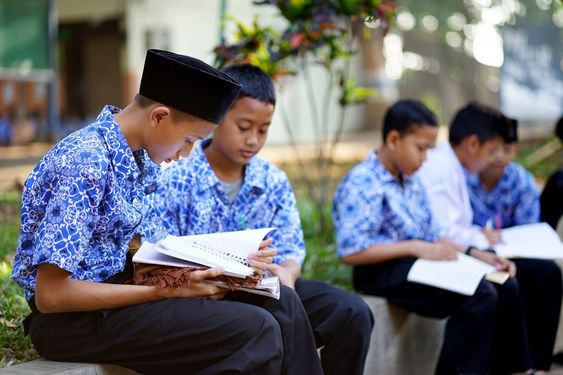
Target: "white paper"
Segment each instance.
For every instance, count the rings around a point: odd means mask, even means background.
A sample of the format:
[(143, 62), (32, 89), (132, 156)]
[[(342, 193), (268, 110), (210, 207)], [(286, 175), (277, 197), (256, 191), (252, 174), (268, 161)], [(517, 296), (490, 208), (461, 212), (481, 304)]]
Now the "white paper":
[[(247, 277), (255, 272), (246, 262), (249, 253), (257, 250), (263, 238), (275, 228), (262, 228), (250, 230), (183, 236), (167, 236), (156, 244), (144, 243), (133, 258), (134, 262), (175, 266), (184, 267), (196, 264), (211, 267), (223, 267), (227, 276), (242, 278)], [(181, 263), (185, 260), (189, 263)]]
[(554, 259), (563, 258), (563, 245), (557, 233), (546, 223), (538, 223), (512, 227), (502, 230), (501, 234), (502, 238), (502, 243), (494, 246), (496, 253), (500, 256), (512, 258), (520, 257), (525, 258)]
[(459, 253), (457, 259), (450, 261), (419, 259), (412, 266), (407, 276), (408, 281), (415, 282), (436, 287), (469, 296), (474, 294), (482, 278), (487, 274), (496, 270), (494, 266), (481, 261), (475, 258)]

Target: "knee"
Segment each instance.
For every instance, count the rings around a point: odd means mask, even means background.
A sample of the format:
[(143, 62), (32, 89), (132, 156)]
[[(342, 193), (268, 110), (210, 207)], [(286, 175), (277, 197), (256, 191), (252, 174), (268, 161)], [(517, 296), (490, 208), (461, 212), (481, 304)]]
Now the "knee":
[(483, 279), (478, 286), (473, 298), (479, 305), (483, 310), (492, 313), (492, 314), (496, 312), (497, 305), (498, 301), (498, 294), (497, 290), (493, 284)]
[(349, 316), (349, 321), (353, 329), (365, 332), (369, 335), (373, 329), (374, 321), (373, 315), (371, 310), (361, 297), (347, 292), (348, 296), (345, 300), (345, 306)]
[(555, 262), (551, 261), (546, 261), (543, 266), (541, 272), (536, 273), (543, 279), (542, 281), (542, 285), (546, 285), (543, 282), (550, 283), (547, 285), (559, 286), (560, 288), (563, 283), (562, 278), (562, 274), (561, 269)]

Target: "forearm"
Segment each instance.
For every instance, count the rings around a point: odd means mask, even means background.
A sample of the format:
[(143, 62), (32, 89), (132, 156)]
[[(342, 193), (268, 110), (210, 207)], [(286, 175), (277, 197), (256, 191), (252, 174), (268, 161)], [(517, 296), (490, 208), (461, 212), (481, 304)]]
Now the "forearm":
[(37, 308), (42, 312), (49, 313), (56, 312), (89, 311), (116, 308), (144, 302), (154, 301), (164, 297), (157, 292), (156, 287), (148, 286), (110, 284), (73, 280), (69, 277), (59, 278), (53, 278), (41, 272), (38, 272), (35, 294), (35, 301)]
[(415, 246), (414, 241), (409, 240), (407, 241), (400, 241), (395, 243), (385, 244), (377, 244), (359, 252), (341, 258), (342, 262), (352, 265), (374, 264), (383, 262), (402, 257), (415, 256), (414, 251)]

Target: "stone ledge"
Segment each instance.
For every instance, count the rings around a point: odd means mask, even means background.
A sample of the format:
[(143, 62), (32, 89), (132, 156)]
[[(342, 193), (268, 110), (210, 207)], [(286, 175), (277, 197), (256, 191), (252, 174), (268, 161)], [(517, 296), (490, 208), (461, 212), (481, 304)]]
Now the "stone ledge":
[(41, 358), (39, 359), (8, 367), (0, 368), (0, 374), (5, 375), (24, 375), (74, 375), (139, 375), (135, 371), (114, 365), (102, 364), (78, 363), (49, 361)]

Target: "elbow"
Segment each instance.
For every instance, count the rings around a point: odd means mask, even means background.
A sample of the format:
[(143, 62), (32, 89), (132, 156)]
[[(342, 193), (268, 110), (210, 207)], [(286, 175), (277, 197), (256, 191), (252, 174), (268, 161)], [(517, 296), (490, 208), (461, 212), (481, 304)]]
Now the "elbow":
[(358, 264), (355, 254), (354, 255), (342, 256), (340, 259), (342, 263), (353, 266)]
[(60, 306), (52, 292), (51, 293), (35, 289), (35, 306), (40, 313), (46, 314), (51, 313), (60, 312)]

